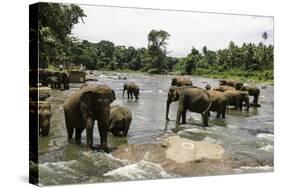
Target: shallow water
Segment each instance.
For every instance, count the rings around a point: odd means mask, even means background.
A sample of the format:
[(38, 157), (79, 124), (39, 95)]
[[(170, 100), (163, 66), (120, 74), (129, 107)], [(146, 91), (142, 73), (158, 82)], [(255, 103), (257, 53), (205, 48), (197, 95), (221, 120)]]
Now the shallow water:
[[(113, 158), (110, 154), (106, 154), (90, 151), (86, 148), (85, 130), (82, 135), (82, 145), (79, 146), (67, 143), (67, 136), (65, 125), (62, 105), (69, 95), (79, 89), (80, 84), (71, 84), (71, 89), (67, 91), (52, 91), (51, 96), (48, 100), (51, 102), (53, 115), (51, 121), (51, 128), (49, 137), (39, 139), (39, 171), (40, 183), (44, 185), (59, 184), (100, 182), (165, 178), (177, 177), (175, 175), (166, 173), (160, 165), (143, 160), (139, 163), (131, 164), (127, 161), (120, 160)], [(210, 127), (205, 129), (201, 128), (201, 116), (198, 114), (187, 112), (187, 123), (181, 131), (176, 134), (186, 138), (220, 144), (224, 147), (227, 153), (239, 159), (273, 160), (273, 86), (267, 85), (267, 89), (261, 89), (259, 103), (263, 106), (259, 108), (250, 108), (249, 112), (243, 111), (235, 111), (230, 109), (225, 119), (215, 119), (215, 113), (212, 113), (209, 122)], [(127, 138), (116, 138), (109, 135), (109, 144), (115, 146), (128, 145), (126, 144), (154, 143), (159, 142), (160, 138), (166, 135), (172, 134), (171, 129), (175, 127), (175, 121), (177, 106), (177, 102), (171, 104), (170, 112), (169, 116), (171, 120), (167, 124), (165, 120), (165, 112), (167, 93), (171, 80), (171, 76), (150, 76), (138, 74), (131, 74), (127, 76), (127, 81), (132, 81), (137, 83), (140, 87), (140, 96), (139, 100), (128, 100), (126, 96), (122, 99), (122, 88), (126, 80), (119, 80), (102, 74), (98, 77), (99, 81), (94, 83), (101, 83), (109, 85), (116, 92), (116, 100), (111, 105), (118, 104), (128, 107), (131, 110), (133, 118)], [(208, 83), (215, 87), (219, 81), (212, 79), (196, 77), (192, 77), (193, 84), (198, 86), (203, 87)], [(241, 167), (234, 172), (236, 173), (259, 172), (273, 171), (273, 167), (258, 167), (254, 168), (246, 167)], [(94, 134), (94, 143), (99, 144), (99, 137), (97, 127), (95, 125)]]

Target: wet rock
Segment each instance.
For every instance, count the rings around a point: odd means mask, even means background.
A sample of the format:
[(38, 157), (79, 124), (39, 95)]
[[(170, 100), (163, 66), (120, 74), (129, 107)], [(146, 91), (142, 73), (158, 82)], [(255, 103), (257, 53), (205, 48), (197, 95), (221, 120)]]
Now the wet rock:
[(168, 173), (188, 176), (189, 175), (193, 176), (200, 175), (227, 174), (231, 172), (231, 166), (226, 166), (222, 164), (222, 160), (226, 157), (224, 156), (225, 150), (220, 145), (214, 144), (198, 141), (194, 141), (176, 136), (171, 136), (164, 139), (162, 143), (154, 144), (132, 144), (125, 147), (121, 147), (114, 151), (112, 154), (113, 157), (128, 161), (132, 163), (136, 163), (143, 160), (148, 161), (155, 163), (160, 164), (163, 169)]
[(166, 158), (170, 159), (178, 163), (182, 163), (201, 160), (204, 159), (222, 159), (223, 155), (226, 151), (220, 145), (207, 143), (208, 142), (194, 141), (185, 138), (181, 138), (178, 136), (172, 136), (165, 139), (163, 144), (167, 146), (166, 154)]

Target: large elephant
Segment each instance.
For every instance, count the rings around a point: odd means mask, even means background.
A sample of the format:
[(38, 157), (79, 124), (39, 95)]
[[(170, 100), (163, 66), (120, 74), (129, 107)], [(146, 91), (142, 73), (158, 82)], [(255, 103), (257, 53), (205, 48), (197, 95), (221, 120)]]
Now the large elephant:
[(184, 85), (188, 86), (192, 86), (193, 84), (191, 80), (187, 78), (183, 77), (175, 77), (177, 78), (173, 78), (171, 84), (171, 86), (186, 86)]
[(135, 99), (138, 99), (139, 93), (139, 86), (136, 84), (132, 82), (128, 82), (130, 83), (125, 83), (123, 87), (123, 91), (122, 98), (124, 97), (124, 94), (127, 89), (127, 94), (129, 100), (130, 98), (133, 99), (133, 95), (134, 93)]
[(211, 100), (212, 104), (210, 108), (210, 111), (217, 112), (217, 118), (220, 118), (221, 115), (223, 119), (224, 118), (225, 118), (226, 109), (228, 104), (228, 100), (224, 94), (223, 92), (212, 90), (207, 90), (207, 91), (210, 95), (211, 96)]
[(81, 141), (81, 134), (86, 127), (87, 142), (87, 146), (92, 149), (96, 149), (93, 145), (93, 135), (94, 121), (97, 120), (98, 124), (98, 128), (100, 136), (100, 140), (101, 146), (97, 148), (109, 153), (110, 150), (107, 144), (107, 138), (109, 122), (110, 114), (110, 105), (115, 99), (115, 94), (112, 89), (105, 85), (99, 85), (95, 86), (86, 86), (72, 94), (66, 101), (64, 105), (64, 110), (66, 126), (67, 131), (68, 135), (68, 139), (72, 139), (73, 133), (75, 128), (75, 140), (78, 145)]
[(223, 92), (230, 90), (236, 90), (234, 87), (225, 85), (223, 85), (213, 88), (213, 90)]
[(228, 100), (228, 105), (234, 106), (236, 110), (238, 110), (236, 109), (242, 110), (243, 105), (243, 101), (246, 105), (246, 109), (248, 112), (249, 108), (249, 96), (248, 92), (244, 91), (232, 90), (228, 90), (230, 91), (225, 91), (224, 94), (227, 98)]
[(243, 83), (235, 80), (219, 80), (219, 85), (224, 85), (233, 87), (237, 89), (237, 90), (241, 90), (240, 89), (243, 85)]
[(260, 93), (260, 89), (255, 85), (249, 85), (241, 87), (241, 91), (246, 91), (250, 94), (249, 95), (254, 97), (253, 102), (253, 104), (258, 105), (258, 100)]
[(166, 109), (166, 120), (169, 120), (168, 116), (170, 103), (175, 101), (179, 101), (178, 110), (177, 109), (176, 127), (178, 128), (180, 121), (181, 116), (182, 118), (182, 123), (185, 124), (186, 122), (186, 111), (188, 110), (192, 112), (199, 113), (201, 114), (203, 121), (203, 127), (208, 126), (208, 112), (211, 106), (211, 97), (209, 93), (205, 90), (204, 89), (192, 86), (187, 86), (179, 87), (171, 86), (169, 90), (168, 95)]
[(111, 107), (110, 112), (109, 131), (110, 132), (115, 136), (127, 136), (128, 131), (131, 123), (132, 117), (131, 111), (126, 107), (124, 107), (117, 105), (115, 105)]

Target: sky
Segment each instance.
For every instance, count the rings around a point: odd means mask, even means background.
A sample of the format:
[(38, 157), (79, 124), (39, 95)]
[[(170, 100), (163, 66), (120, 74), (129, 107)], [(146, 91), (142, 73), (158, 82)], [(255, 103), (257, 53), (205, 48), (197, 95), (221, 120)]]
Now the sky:
[(148, 33), (153, 29), (158, 30), (166, 30), (170, 35), (168, 42), (167, 50), (170, 56), (179, 57), (184, 57), (189, 53), (193, 46), (197, 49), (201, 50), (205, 44), (209, 50), (216, 50), (228, 47), (229, 42), (232, 41), (239, 45), (250, 42), (255, 43), (264, 42), (261, 35), (265, 30), (269, 35), (266, 44), (273, 44), (273, 17), (261, 16), (237, 15), (223, 14), (205, 13), (181, 11), (154, 10), (148, 9), (140, 9), (96, 6), (80, 5), (87, 17), (83, 19), (85, 24), (81, 22), (75, 25), (72, 31), (73, 35), (82, 40), (87, 40), (95, 43), (103, 40), (107, 40), (112, 42), (116, 45), (132, 46), (136, 48), (147, 47), (148, 42), (147, 37)]

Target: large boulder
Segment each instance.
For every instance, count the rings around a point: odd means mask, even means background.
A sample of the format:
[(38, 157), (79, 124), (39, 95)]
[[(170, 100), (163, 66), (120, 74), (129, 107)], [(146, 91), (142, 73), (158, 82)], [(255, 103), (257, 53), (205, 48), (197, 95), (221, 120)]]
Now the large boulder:
[(180, 138), (179, 136), (172, 136), (167, 138), (166, 138), (162, 144), (165, 147), (167, 147), (166, 151), (166, 158), (174, 161), (177, 163), (182, 163), (196, 161), (204, 159), (213, 159), (217, 160), (222, 159), (223, 155), (225, 152), (224, 148), (221, 146), (216, 144), (212, 144), (205, 142), (199, 141), (195, 141), (184, 138)]

